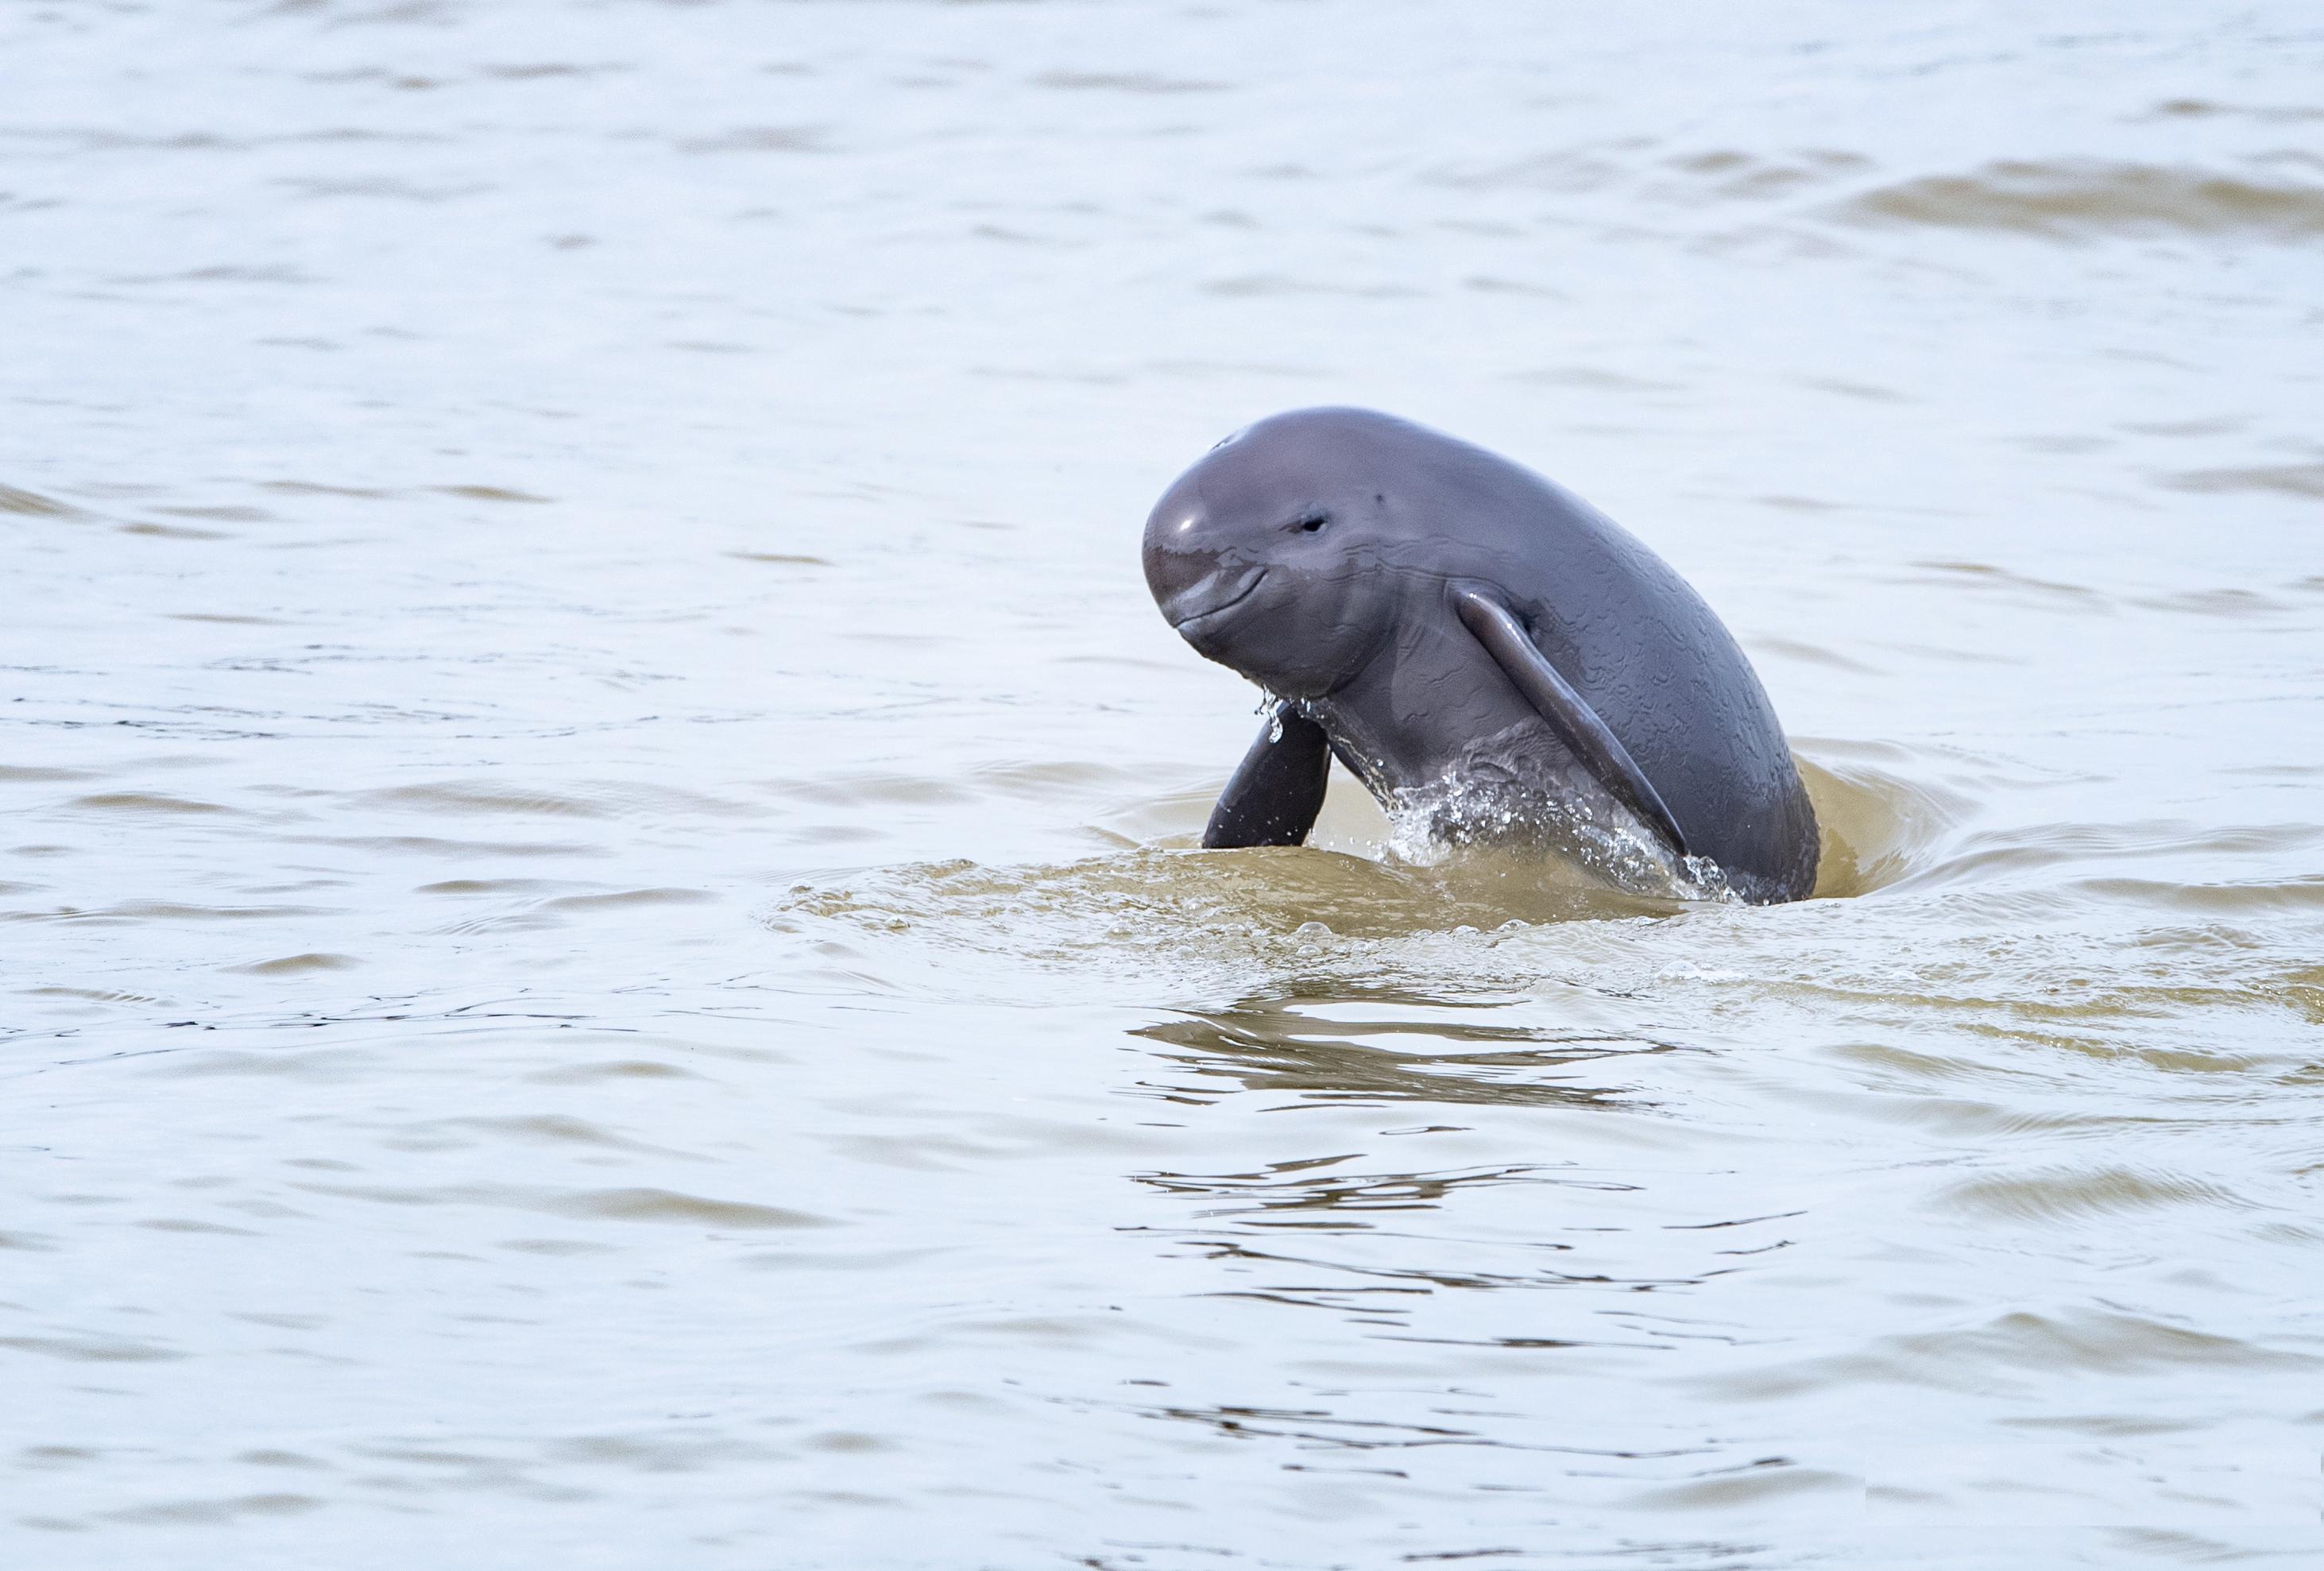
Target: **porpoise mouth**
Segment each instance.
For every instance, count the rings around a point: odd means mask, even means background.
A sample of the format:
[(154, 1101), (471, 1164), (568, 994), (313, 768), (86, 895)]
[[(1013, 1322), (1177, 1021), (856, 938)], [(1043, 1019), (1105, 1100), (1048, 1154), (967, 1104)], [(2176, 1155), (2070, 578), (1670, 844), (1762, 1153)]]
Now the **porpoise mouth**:
[(1254, 594), (1267, 575), (1267, 569), (1261, 568), (1249, 581), (1224, 601), (1172, 622), (1173, 627), (1183, 634), (1186, 634), (1199, 624), (1210, 622), (1238, 606)]

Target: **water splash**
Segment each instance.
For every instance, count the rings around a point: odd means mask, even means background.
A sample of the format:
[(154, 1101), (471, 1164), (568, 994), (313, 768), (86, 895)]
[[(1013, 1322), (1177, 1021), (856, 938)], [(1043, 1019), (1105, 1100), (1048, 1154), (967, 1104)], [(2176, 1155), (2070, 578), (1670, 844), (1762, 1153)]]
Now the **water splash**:
[(1706, 856), (1675, 855), (1632, 814), (1600, 792), (1597, 801), (1523, 789), (1508, 779), (1486, 772), (1449, 772), (1439, 780), (1396, 794), (1387, 809), (1392, 834), (1382, 850), (1393, 861), (1433, 868), (1475, 847), (1516, 846), (1538, 853), (1547, 877), (1561, 861), (1589, 878), (1632, 894), (1692, 902), (1741, 903), (1724, 870)]
[(1281, 743), (1284, 734), (1284, 713), (1288, 702), (1261, 684), (1259, 688), (1259, 698), (1253, 713), (1267, 716), (1269, 722), (1268, 739), (1270, 744)]

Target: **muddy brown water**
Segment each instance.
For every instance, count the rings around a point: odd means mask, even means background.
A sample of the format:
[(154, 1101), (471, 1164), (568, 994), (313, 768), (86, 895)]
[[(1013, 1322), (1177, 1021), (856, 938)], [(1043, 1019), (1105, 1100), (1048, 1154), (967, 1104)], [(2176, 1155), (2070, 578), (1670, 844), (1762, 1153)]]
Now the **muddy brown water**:
[[(2309, 1566), (2324, 1548), (2324, 27), (2305, 5), (1538, 7), (235, 3), (0, 9), (0, 1558), (28, 1566), (1619, 1567)], [(1343, 781), (1312, 849), (1208, 855), (1187, 847), (1253, 727), (1253, 692), (1176, 642), (1138, 578), (1137, 526), (1176, 469), (1248, 418), (1317, 401), (1390, 407), (1535, 464), (1626, 522), (1702, 587), (1752, 654), (1805, 762), (1830, 836), (1821, 899), (1770, 910), (1618, 900), (1521, 863), (1402, 859)]]

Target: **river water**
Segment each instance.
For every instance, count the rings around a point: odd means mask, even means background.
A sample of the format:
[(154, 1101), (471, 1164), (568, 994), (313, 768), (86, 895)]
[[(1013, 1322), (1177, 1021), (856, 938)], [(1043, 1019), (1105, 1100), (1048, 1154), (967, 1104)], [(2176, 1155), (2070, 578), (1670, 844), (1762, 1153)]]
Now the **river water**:
[[(2324, 1438), (2324, 21), (2307, 5), (1537, 5), (439, 3), (15, 4), (0, 10), (0, 1553), (22, 1567), (1711, 1567), (2317, 1565)], [(1749, 651), (1806, 765), (1830, 835), (1821, 899), (1779, 909), (1626, 904), (1519, 864), (1401, 858), (1343, 779), (1310, 849), (1194, 853), (1206, 806), (1255, 729), (1253, 690), (1179, 644), (1139, 579), (1137, 534), (1151, 499), (1219, 435), (1280, 407), (1382, 406), (1508, 453), (1605, 507), (1689, 576)]]

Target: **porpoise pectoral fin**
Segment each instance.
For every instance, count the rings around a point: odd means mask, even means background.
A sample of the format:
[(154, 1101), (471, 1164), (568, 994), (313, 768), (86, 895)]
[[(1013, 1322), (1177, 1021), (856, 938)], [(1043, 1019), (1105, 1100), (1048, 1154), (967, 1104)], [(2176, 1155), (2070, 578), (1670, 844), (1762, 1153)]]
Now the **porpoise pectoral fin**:
[(1631, 809), (1682, 856), (1688, 853), (1683, 835), (1658, 792), (1613, 732), (1539, 650), (1518, 620), (1505, 605), (1477, 591), (1463, 591), (1456, 596), (1456, 608), (1462, 624), (1478, 638), (1515, 686), (1605, 789)]
[(1327, 735), (1320, 725), (1298, 713), (1287, 701), (1278, 700), (1268, 712), (1268, 719), (1222, 794), (1209, 819), (1201, 843), (1206, 848), (1300, 845), (1314, 825), (1324, 799), (1331, 754)]

